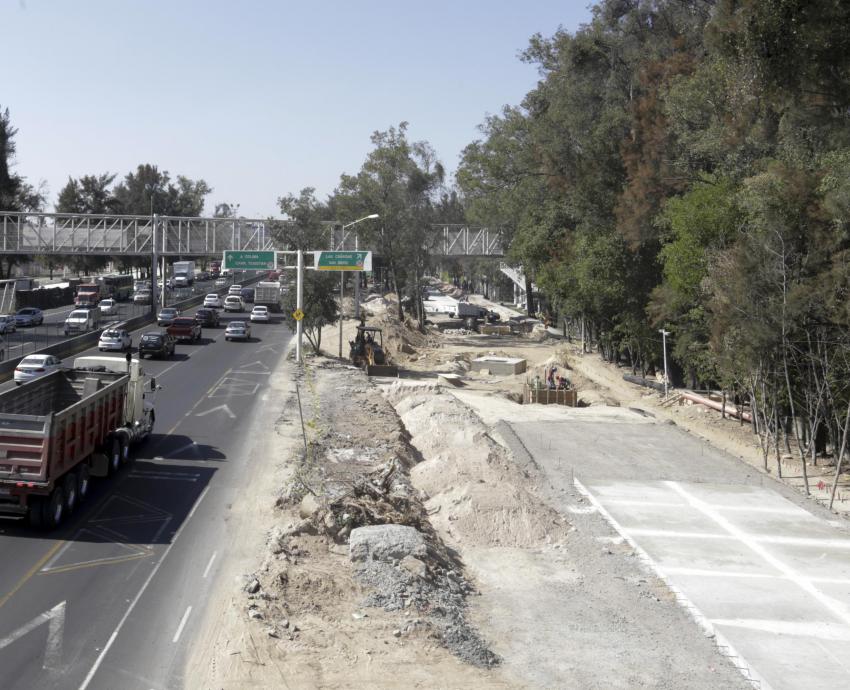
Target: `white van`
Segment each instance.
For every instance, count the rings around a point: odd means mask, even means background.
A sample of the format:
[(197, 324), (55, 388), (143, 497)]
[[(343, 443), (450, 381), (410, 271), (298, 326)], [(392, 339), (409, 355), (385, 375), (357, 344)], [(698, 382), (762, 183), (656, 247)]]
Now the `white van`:
[(224, 303), (224, 311), (229, 312), (243, 312), (243, 304), (242, 300), (240, 296), (230, 295), (225, 298)]
[(64, 334), (67, 336), (85, 333), (95, 329), (99, 326), (101, 311), (97, 308), (91, 309), (76, 309), (71, 312), (64, 322)]

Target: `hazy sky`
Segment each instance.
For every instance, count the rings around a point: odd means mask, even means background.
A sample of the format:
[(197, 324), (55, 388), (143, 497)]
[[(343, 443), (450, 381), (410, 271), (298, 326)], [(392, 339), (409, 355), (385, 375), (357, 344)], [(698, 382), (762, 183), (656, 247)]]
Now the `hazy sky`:
[(4, 64), (0, 72), (0, 107), (8, 108), (18, 133), (17, 171), (33, 183), (48, 182), (51, 206), (68, 177), (111, 171), (123, 175), (140, 163), (153, 163), (173, 174), (205, 179), (214, 188), (206, 212), (217, 202), (239, 203), (241, 216), (279, 215), (276, 197), (313, 185), (322, 197), (333, 191), (342, 172), (356, 173), (370, 148), (370, 133), (408, 120), (410, 138), (429, 140), (450, 172), (455, 171), (461, 149), (478, 136), (477, 124), (506, 104), (517, 104), (537, 80), (536, 68), (516, 58), (535, 31), (550, 36), (560, 25), (571, 31), (590, 19), (589, 0), (433, 0), (421, 3), (384, 0), (305, 2), (242, 0), (6, 0), (0, 3)]

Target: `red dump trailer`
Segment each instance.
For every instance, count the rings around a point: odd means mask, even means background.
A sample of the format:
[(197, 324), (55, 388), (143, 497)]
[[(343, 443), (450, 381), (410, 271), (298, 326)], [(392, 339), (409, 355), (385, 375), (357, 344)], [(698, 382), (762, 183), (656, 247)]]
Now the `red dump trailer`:
[(155, 379), (147, 380), (137, 359), (95, 356), (77, 358), (72, 369), (59, 370), (0, 394), (0, 514), (27, 516), (33, 526), (51, 529), (59, 525), (88, 495), (90, 476), (103, 476), (116, 471), (128, 460), (130, 447), (152, 433), (155, 416), (152, 402), (145, 399), (145, 393), (156, 389)]

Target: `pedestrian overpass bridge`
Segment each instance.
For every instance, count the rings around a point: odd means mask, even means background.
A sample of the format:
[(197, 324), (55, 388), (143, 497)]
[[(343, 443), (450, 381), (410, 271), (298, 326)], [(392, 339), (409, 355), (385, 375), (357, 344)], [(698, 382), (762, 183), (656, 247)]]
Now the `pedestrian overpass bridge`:
[[(291, 221), (266, 219), (76, 214), (0, 212), (0, 254), (47, 255), (126, 255), (149, 256), (153, 253), (155, 240), (157, 253), (162, 256), (220, 256), (224, 250), (282, 250), (290, 248), (287, 237), (296, 225)], [(440, 224), (432, 226), (433, 234), (430, 249), (433, 256), (458, 257), (498, 257), (503, 255), (500, 231), (477, 226)], [(357, 234), (336, 222), (326, 222), (328, 242), (326, 247), (318, 249), (349, 250), (370, 248), (360, 245)]]

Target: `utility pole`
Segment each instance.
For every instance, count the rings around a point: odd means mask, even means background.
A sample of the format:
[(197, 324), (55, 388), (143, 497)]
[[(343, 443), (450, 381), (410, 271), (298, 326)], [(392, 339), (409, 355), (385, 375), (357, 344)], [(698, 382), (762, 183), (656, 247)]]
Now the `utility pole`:
[[(152, 261), (151, 284), (151, 308), (153, 313), (157, 314), (157, 301), (156, 280), (158, 265), (158, 249), (156, 232), (158, 221), (157, 216), (152, 213), (151, 218)], [(153, 202), (151, 196), (151, 208)]]
[[(296, 308), (303, 311), (303, 253), (300, 248), (297, 252), (297, 267), (296, 290)], [(302, 361), (302, 335), (303, 331), (302, 320), (297, 320), (296, 325), (296, 361), (299, 365)]]
[[(339, 321), (339, 350), (338, 355), (340, 359), (342, 358), (343, 344), (343, 308), (344, 286), (344, 275), (345, 271), (341, 271), (340, 286)], [(349, 223), (342, 226), (341, 237), (341, 244), (344, 243), (345, 233), (346, 228), (353, 226), (366, 220), (380, 218), (379, 214), (374, 213)], [(355, 297), (355, 304), (357, 304), (357, 300)], [(340, 245), (340, 249), (344, 248)]]
[(671, 334), (662, 328), (658, 332), (662, 334), (663, 344), (663, 354), (664, 376), (664, 398), (666, 399), (668, 395), (668, 371), (667, 360), (666, 341), (666, 337)]

